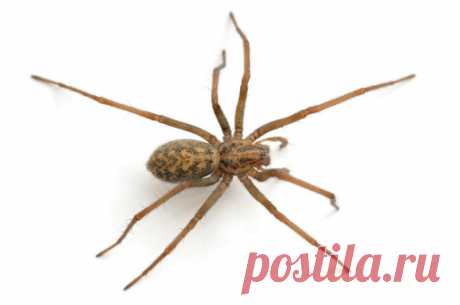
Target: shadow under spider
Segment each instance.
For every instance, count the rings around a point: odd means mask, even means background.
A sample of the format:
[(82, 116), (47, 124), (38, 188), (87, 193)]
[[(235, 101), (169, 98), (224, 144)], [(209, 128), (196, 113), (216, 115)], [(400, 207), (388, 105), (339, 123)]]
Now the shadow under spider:
[[(312, 245), (321, 249), (331, 257), (332, 252), (322, 245), (278, 210), (254, 184), (253, 179), (263, 181), (274, 177), (291, 183), (317, 193), (329, 199), (332, 206), (337, 210), (336, 198), (333, 193), (291, 175), (287, 169), (279, 168), (264, 168), (270, 164), (269, 147), (263, 143), (268, 141), (280, 143), (280, 149), (288, 146), (288, 140), (283, 137), (271, 137), (259, 140), (260, 137), (270, 132), (303, 119), (307, 116), (337, 105), (355, 97), (414, 78), (414, 74), (395, 80), (360, 88), (320, 104), (308, 107), (288, 116), (264, 124), (243, 138), (244, 114), (250, 76), (250, 45), (246, 36), (240, 28), (233, 14), (229, 13), (229, 17), (243, 43), (244, 67), (234, 121), (234, 133), (219, 104), (218, 89), (220, 73), (226, 64), (226, 52), (222, 50), (222, 63), (213, 69), (211, 95), (212, 107), (223, 134), (223, 141), (219, 140), (216, 136), (201, 128), (172, 118), (160, 115), (89, 93), (75, 87), (32, 74), (33, 79), (44, 83), (58, 86), (80, 94), (99, 103), (126, 111), (169, 126), (195, 134), (206, 141), (184, 140), (171, 141), (159, 147), (153, 154), (148, 163), (149, 170), (157, 177), (163, 180), (177, 183), (172, 189), (136, 214), (118, 239), (96, 255), (100, 257), (121, 243), (133, 226), (151, 212), (166, 202), (171, 198), (189, 188), (196, 187), (203, 187), (219, 183), (198, 210), (194, 216), (167, 247), (147, 268), (124, 287), (125, 290), (130, 288), (162, 261), (195, 226), (213, 206), (226, 190), (236, 175), (248, 192), (277, 219), (286, 225)], [(348, 273), (349, 269), (336, 256), (332, 256)]]

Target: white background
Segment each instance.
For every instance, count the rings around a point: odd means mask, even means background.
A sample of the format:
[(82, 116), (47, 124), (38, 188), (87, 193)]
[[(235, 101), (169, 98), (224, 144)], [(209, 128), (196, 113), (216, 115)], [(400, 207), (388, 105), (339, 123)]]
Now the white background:
[[(384, 1), (279, 1), (105, 1), (2, 1), (0, 5), (0, 132), (1, 136), (0, 193), (0, 303), (5, 304), (220, 304), (283, 302), (294, 304), (323, 301), (328, 303), (387, 304), (404, 302), (431, 304), (445, 298), (458, 304), (458, 261), (460, 93), (457, 86), (460, 67), (458, 1)], [(242, 46), (226, 15), (232, 9), (251, 42), (252, 72), (246, 115), (246, 133), (266, 122), (363, 86), (416, 73), (416, 80), (358, 98), (270, 134), (290, 137), (291, 145), (281, 153), (273, 147), (273, 166), (289, 167), (294, 175), (337, 193), (341, 211), (334, 214), (326, 199), (295, 186), (274, 180), (259, 186), (282, 212), (326, 245), (356, 243), (358, 254), (384, 254), (382, 270), (392, 272), (397, 254), (441, 254), (438, 283), (418, 283), (413, 279), (414, 268), (409, 267), (402, 283), (296, 283), (291, 280), (276, 285), (269, 280), (253, 285), (249, 295), (240, 295), (248, 254), (251, 250), (274, 256), (286, 252), (294, 257), (305, 251), (314, 255), (315, 249), (275, 219), (244, 191), (237, 179), (226, 194), (171, 255), (128, 293), (121, 288), (149, 264), (194, 214), (211, 189), (197, 189), (184, 192), (147, 217), (131, 233), (123, 244), (101, 260), (93, 256), (116, 238), (134, 213), (172, 187), (155, 179), (145, 168), (146, 160), (155, 147), (171, 139), (196, 136), (96, 104), (80, 96), (32, 82), (28, 76), (33, 73), (70, 83), (94, 93), (195, 124), (219, 134), (210, 103), (211, 71), (222, 48), (228, 49), (228, 67), (221, 76), (221, 104), (232, 122), (242, 70)]]

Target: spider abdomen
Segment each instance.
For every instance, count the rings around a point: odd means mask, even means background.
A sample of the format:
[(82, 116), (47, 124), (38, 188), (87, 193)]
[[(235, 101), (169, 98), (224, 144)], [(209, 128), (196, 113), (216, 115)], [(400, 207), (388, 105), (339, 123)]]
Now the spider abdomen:
[(170, 182), (175, 182), (198, 179), (203, 177), (213, 172), (219, 165), (219, 152), (212, 144), (196, 140), (182, 139), (168, 142), (158, 147), (152, 154), (147, 163), (148, 170), (159, 179)]

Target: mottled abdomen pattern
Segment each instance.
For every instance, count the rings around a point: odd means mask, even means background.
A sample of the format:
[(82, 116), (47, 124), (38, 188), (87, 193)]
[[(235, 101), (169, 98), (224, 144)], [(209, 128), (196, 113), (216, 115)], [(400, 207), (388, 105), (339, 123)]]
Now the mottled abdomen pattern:
[(219, 153), (215, 147), (208, 143), (194, 140), (184, 139), (167, 142), (155, 150), (151, 156), (147, 164), (147, 168), (158, 178), (169, 182), (176, 182), (188, 180), (198, 179), (207, 175), (214, 171), (219, 166)]

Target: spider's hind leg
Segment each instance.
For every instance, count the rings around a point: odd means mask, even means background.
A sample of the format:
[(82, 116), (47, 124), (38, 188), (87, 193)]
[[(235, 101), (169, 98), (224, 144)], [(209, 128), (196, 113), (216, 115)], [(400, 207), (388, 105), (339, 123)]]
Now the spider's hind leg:
[(125, 286), (124, 290), (126, 290), (133, 286), (137, 282), (148, 273), (159, 263), (167, 256), (172, 252), (179, 243), (196, 225), (204, 216), (214, 205), (217, 201), (227, 189), (232, 179), (232, 176), (224, 176), (220, 183), (208, 197), (196, 213), (195, 215), (189, 222), (180, 232), (176, 237), (164, 250), (144, 271), (135, 278), (127, 285)]
[(250, 173), (250, 176), (261, 182), (265, 181), (270, 178), (273, 177), (289, 182), (317, 193), (329, 199), (332, 206), (337, 210), (339, 210), (339, 206), (336, 203), (336, 197), (333, 193), (323, 189), (317, 186), (297, 178), (289, 174), (289, 170), (285, 168), (279, 169), (267, 169), (260, 171), (255, 171), (255, 170)]
[(112, 107), (138, 115), (157, 122), (163, 124), (179, 129), (193, 133), (199, 136), (212, 144), (220, 144), (219, 140), (214, 135), (203, 129), (187, 123), (168, 117), (151, 112), (136, 108), (132, 106), (120, 103), (101, 96), (98, 96), (75, 87), (59, 82), (55, 81), (36, 75), (32, 75), (31, 78), (42, 83), (50, 85), (54, 85), (79, 94), (101, 104)]
[(194, 181), (186, 181), (179, 184), (165, 194), (154, 202), (143, 209), (134, 215), (130, 222), (116, 241), (109, 246), (98, 253), (95, 257), (101, 257), (121, 243), (137, 222), (141, 220), (151, 212), (159, 207), (173, 197), (186, 189), (193, 187), (202, 187), (209, 186), (218, 182), (220, 178), (220, 173), (217, 173), (209, 177)]

